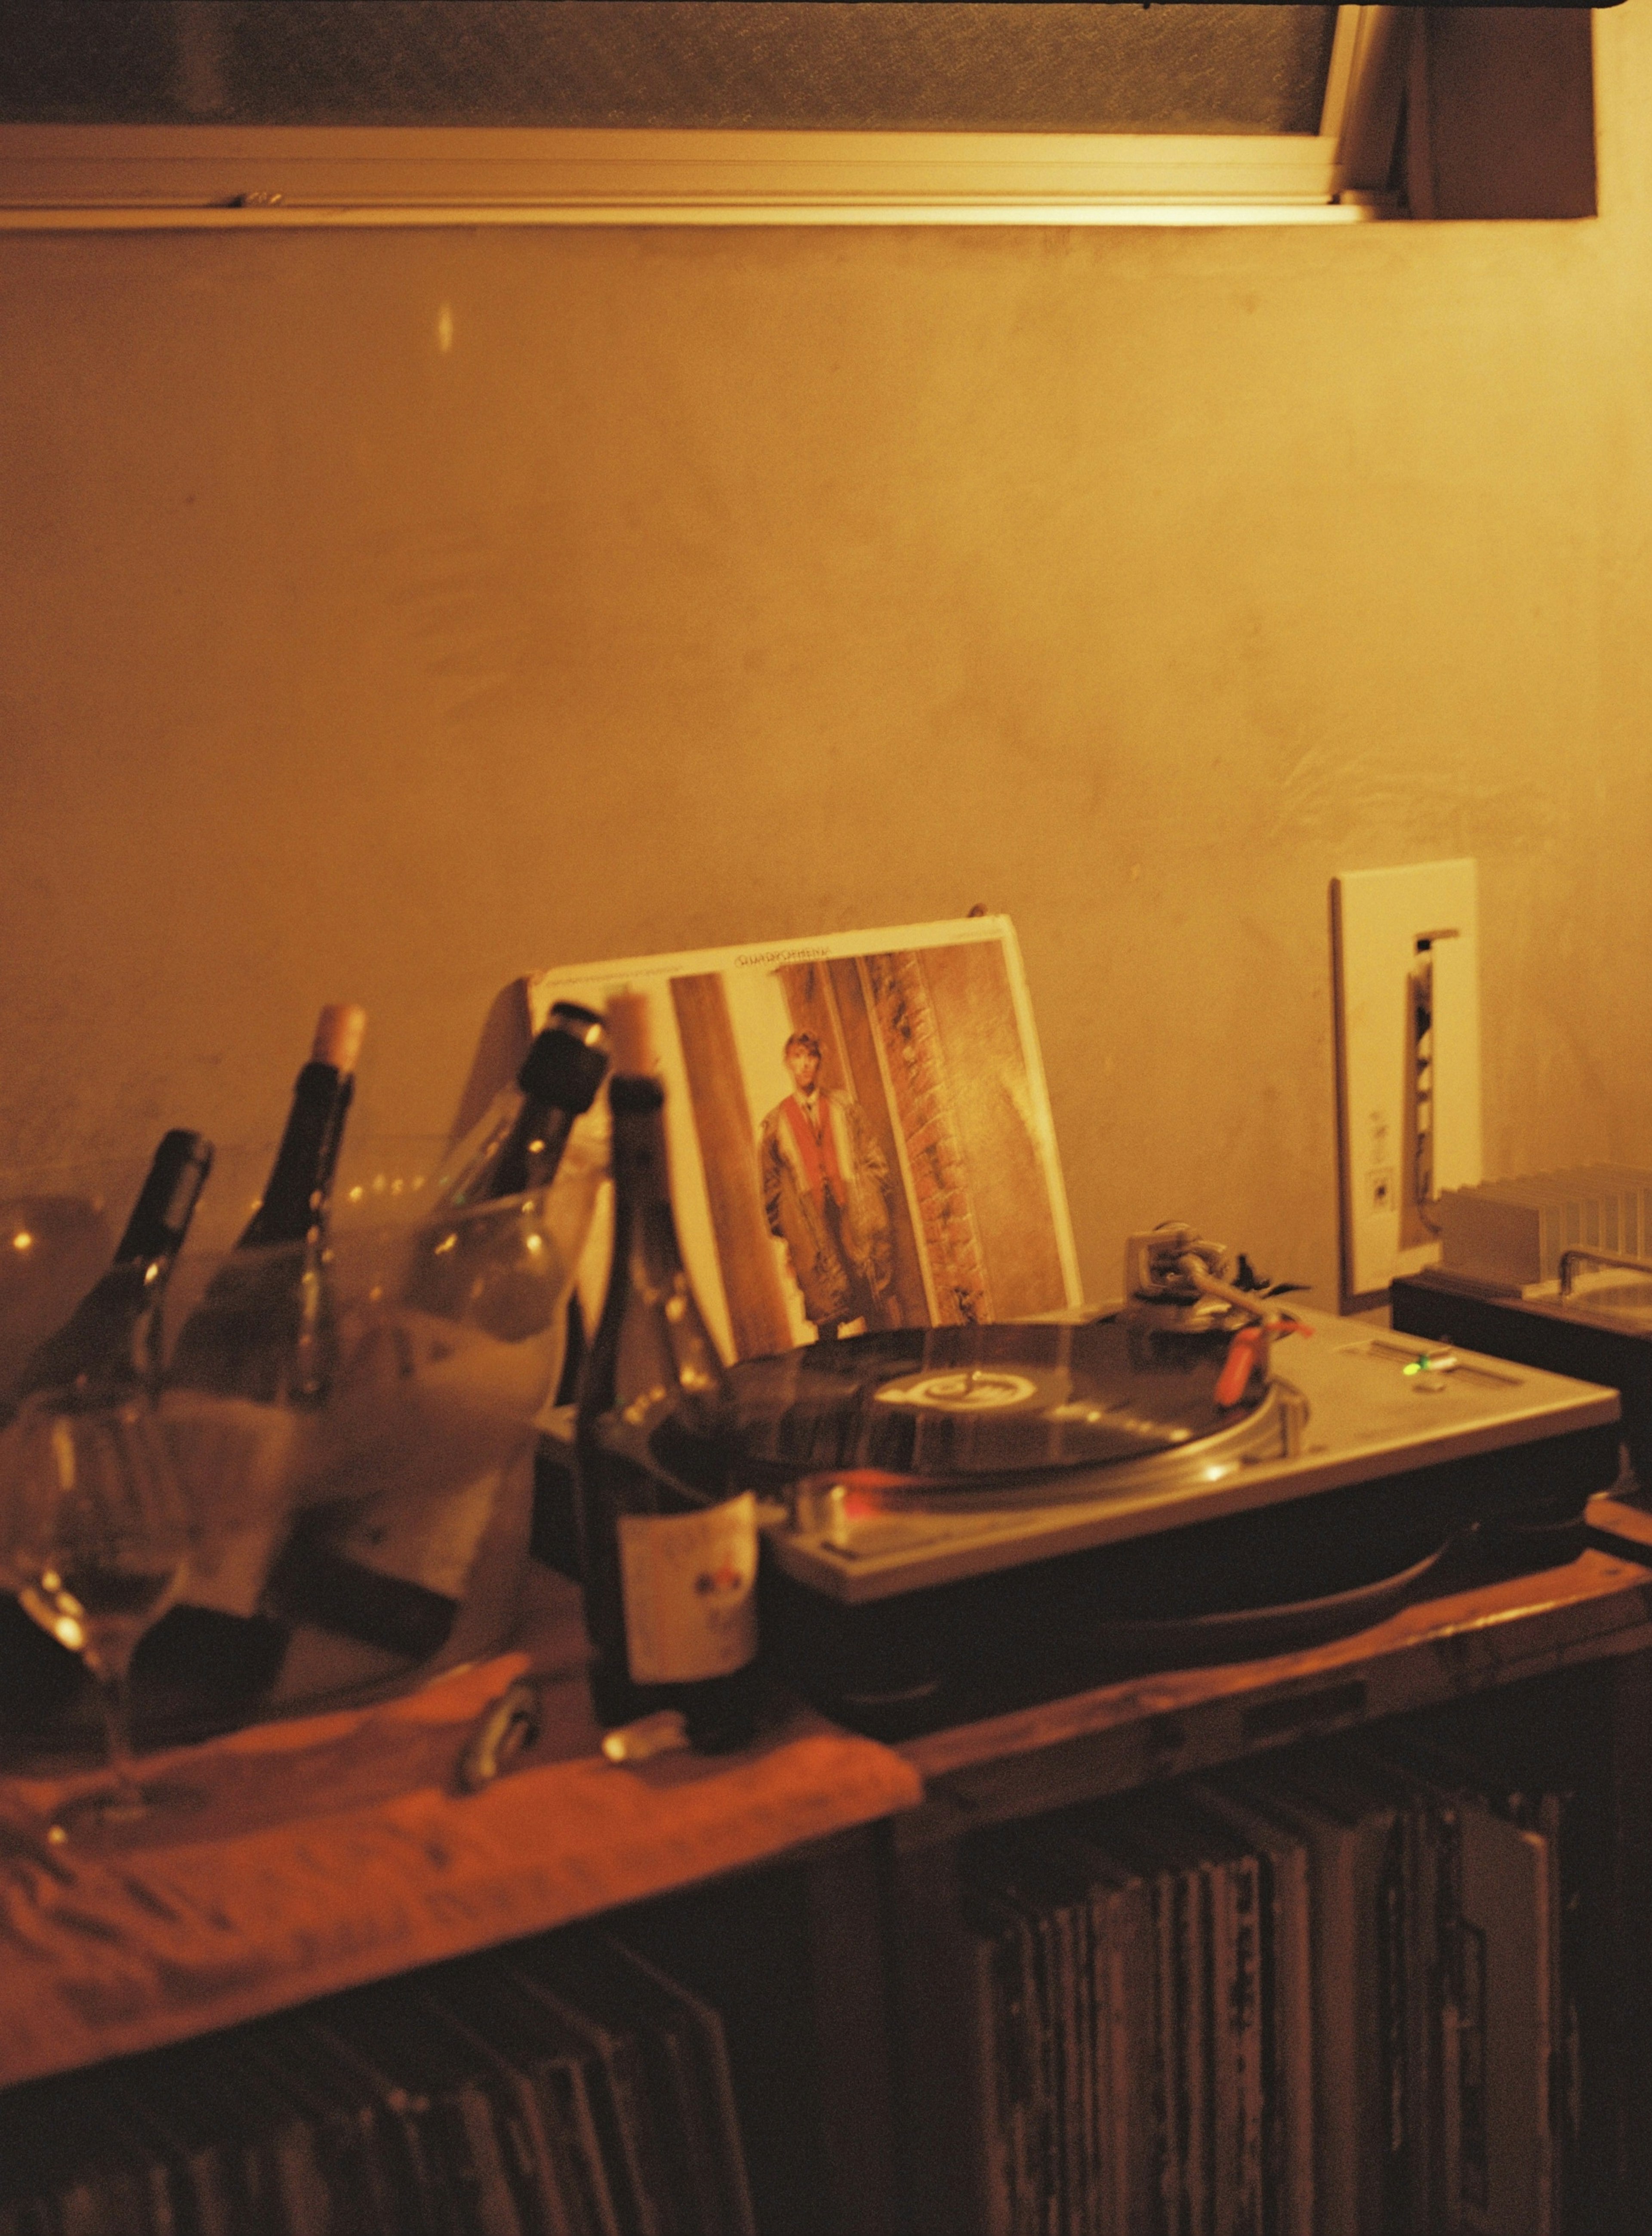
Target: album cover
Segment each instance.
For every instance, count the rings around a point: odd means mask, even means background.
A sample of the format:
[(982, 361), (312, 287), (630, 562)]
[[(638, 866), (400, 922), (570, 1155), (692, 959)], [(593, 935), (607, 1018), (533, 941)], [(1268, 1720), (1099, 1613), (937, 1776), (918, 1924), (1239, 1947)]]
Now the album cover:
[[(621, 990), (645, 995), (658, 1068), (665, 1086), (673, 1197), (684, 1253), (703, 1311), (729, 1362), (879, 1329), (1007, 1320), (1078, 1305), (1082, 1292), (1040, 1056), (1018, 944), (1008, 917), (984, 917), (761, 946), (711, 950), (543, 970), (521, 982), (530, 1029), (538, 1031), (557, 999), (600, 1007)], [(611, 1236), (605, 1200), (581, 1266), (580, 1290), (588, 1319), (600, 1306)]]

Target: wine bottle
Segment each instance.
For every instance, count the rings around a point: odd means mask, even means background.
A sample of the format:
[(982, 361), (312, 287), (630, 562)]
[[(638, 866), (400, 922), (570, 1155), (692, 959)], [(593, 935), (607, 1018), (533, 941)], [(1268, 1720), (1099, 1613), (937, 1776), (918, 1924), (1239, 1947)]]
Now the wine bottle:
[(167, 1378), (171, 1385), (271, 1404), (317, 1408), (324, 1397), (332, 1364), (333, 1320), (325, 1273), (326, 1221), (331, 1184), (354, 1086), (354, 1069), (366, 1014), (354, 1004), (329, 1004), (320, 1012), (311, 1059), (298, 1074), (285, 1128), (258, 1207), (180, 1333)]
[(437, 1181), (438, 1217), (416, 1240), (405, 1293), (407, 1303), (420, 1311), (468, 1322), (508, 1343), (541, 1332), (563, 1301), (544, 1249), (544, 1238), (519, 1219), (456, 1216), (524, 1193), (548, 1188), (559, 1169), (574, 1121), (589, 1108), (607, 1066), (606, 1027), (598, 1013), (572, 1003), (559, 1003), (532, 1045), (513, 1086), (508, 1087), (451, 1155)]
[[(177, 1470), (195, 1503), (200, 1534), (173, 1608), (141, 1650), (142, 1660), (193, 1686), (203, 1678), (213, 1690), (261, 1690), (279, 1665), (287, 1633), (260, 1606), (271, 1568), (290, 1529), (297, 1485), (311, 1466), (333, 1365), (334, 1328), (326, 1251), (328, 1204), (366, 1016), (355, 1004), (331, 1004), (321, 1009), (310, 1061), (298, 1071), (286, 1125), (258, 1207), (180, 1331), (164, 1380), (161, 1410)], [(208, 1646), (219, 1664), (223, 1683), (205, 1665)]]
[(662, 1087), (652, 1073), (644, 996), (623, 996), (609, 1007), (615, 1070), (608, 1089), (613, 1121), (613, 1246), (606, 1302), (585, 1362), (575, 1408), (574, 1466), (585, 1613), (593, 1653), (589, 1681), (599, 1720), (613, 1726), (668, 1707), (681, 1710), (694, 1744), (706, 1750), (743, 1744), (755, 1728), (757, 1516), (751, 1492), (730, 1493), (723, 1365), (700, 1312), (681, 1257), (669, 1185)]
[[(557, 1004), (510, 1087), (454, 1153), (436, 1183), (439, 1213), (416, 1234), (400, 1307), (369, 1328), (341, 1375), (338, 1413), (343, 1497), (302, 1517), (271, 1582), (280, 1607), (324, 1628), (418, 1661), (428, 1661), (452, 1639), (462, 1603), (505, 1535), (508, 1512), (520, 1495), (527, 1532), (527, 1427), (542, 1395), (552, 1337), (585, 1239), (600, 1174), (593, 1161), (562, 1166), (574, 1121), (589, 1108), (607, 1064), (606, 1023), (597, 1013), (572, 1003)], [(495, 1391), (495, 1421), (488, 1423), (484, 1384)]]
[(574, 1120), (590, 1108), (607, 1067), (606, 1029), (600, 1014), (572, 1001), (554, 1003), (546, 1026), (534, 1040), (512, 1085), (502, 1089), (482, 1117), (450, 1154), (438, 1184), (441, 1203), (452, 1210), (547, 1186), (554, 1177)]
[(0, 1415), (3, 1421), (22, 1398), (36, 1391), (62, 1391), (89, 1398), (156, 1387), (161, 1371), (161, 1305), (169, 1275), (212, 1164), (213, 1145), (197, 1133), (174, 1128), (163, 1137), (108, 1269), (60, 1327), (38, 1345), (27, 1361)]

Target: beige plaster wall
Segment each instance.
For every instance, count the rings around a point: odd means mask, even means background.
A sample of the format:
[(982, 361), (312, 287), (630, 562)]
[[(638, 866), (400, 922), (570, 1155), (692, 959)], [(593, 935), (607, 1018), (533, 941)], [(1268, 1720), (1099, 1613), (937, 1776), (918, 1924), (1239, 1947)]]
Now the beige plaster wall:
[(526, 967), (1003, 908), (1021, 930), (1088, 1283), (1105, 1294), (1129, 1227), (1182, 1214), (1249, 1248), (1267, 1271), (1334, 1287), (1336, 1213), (1328, 882), (1335, 871), (1468, 852), (1481, 863), (1487, 1155), (1500, 1172), (1603, 1154), (1652, 1160), (1647, 705), (1652, 403), (1652, 18), (1620, 8), (1596, 18), (1602, 215), (1595, 222), (1225, 230), (488, 231), (5, 238), (0, 244), (1, 722), (0, 1145), (14, 1157), (132, 1141), (181, 1121), (239, 1141), (272, 1132), (318, 1002), (353, 995), (373, 1012), (361, 1125), (445, 1128), (490, 998)]

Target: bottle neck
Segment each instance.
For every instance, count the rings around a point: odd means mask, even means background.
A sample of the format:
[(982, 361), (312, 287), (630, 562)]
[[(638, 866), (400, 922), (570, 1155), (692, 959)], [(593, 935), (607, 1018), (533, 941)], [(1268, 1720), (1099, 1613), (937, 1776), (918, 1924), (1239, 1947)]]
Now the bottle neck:
[(617, 1277), (623, 1268), (651, 1291), (669, 1284), (674, 1275), (685, 1279), (671, 1196), (662, 1090), (652, 1079), (615, 1078), (610, 1088), (613, 1129), (611, 1158), (614, 1188), (614, 1273)]
[(199, 1196), (212, 1167), (213, 1147), (200, 1134), (175, 1128), (164, 1136), (114, 1255), (115, 1265), (168, 1265), (181, 1246)]
[(716, 1433), (723, 1397), (723, 1365), (699, 1312), (682, 1258), (671, 1198), (661, 1088), (652, 1079), (618, 1076), (610, 1082), (614, 1220), (613, 1249), (608, 1291), (580, 1390), (580, 1414), (583, 1420), (641, 1398), (675, 1414), (684, 1427), (703, 1436)]
[(259, 1208), (239, 1240), (238, 1249), (298, 1242), (323, 1222), (346, 1117), (353, 1092), (353, 1075), (324, 1063), (310, 1062), (298, 1073), (288, 1122)]
[(596, 1013), (573, 1003), (557, 1003), (550, 1023), (534, 1040), (512, 1086), (502, 1091), (478, 1128), (461, 1145), (443, 1187), (442, 1203), (451, 1210), (549, 1186), (554, 1178), (575, 1119), (589, 1108), (607, 1066), (603, 1021)]
[(488, 1194), (502, 1196), (549, 1185), (554, 1176), (575, 1118), (589, 1108), (607, 1067), (606, 1038), (603, 1020), (596, 1012), (570, 1002), (554, 1004), (548, 1025), (536, 1036), (516, 1077), (523, 1102), (494, 1173)]
[(574, 1113), (526, 1096), (482, 1193), (488, 1199), (497, 1199), (548, 1186), (557, 1169), (573, 1124)]
[(34, 1352), (18, 1384), (25, 1392), (54, 1387), (103, 1394), (158, 1380), (161, 1365), (159, 1305), (212, 1161), (212, 1146), (200, 1135), (179, 1128), (164, 1136), (109, 1267), (60, 1329)]

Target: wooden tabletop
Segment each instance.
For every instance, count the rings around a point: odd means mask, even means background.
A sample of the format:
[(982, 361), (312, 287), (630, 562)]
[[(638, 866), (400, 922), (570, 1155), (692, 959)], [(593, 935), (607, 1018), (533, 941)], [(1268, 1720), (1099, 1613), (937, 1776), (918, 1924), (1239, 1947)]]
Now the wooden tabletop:
[[(917, 1851), (981, 1825), (1144, 1784), (1520, 1679), (1652, 1646), (1652, 1530), (1645, 1516), (1597, 1499), (1590, 1510), (1596, 1542), (1568, 1566), (1419, 1601), (1373, 1628), (1301, 1653), (1121, 1680), (1050, 1703), (885, 1748), (798, 1707), (744, 1754), (710, 1759), (678, 1753), (619, 1768), (603, 1759), (584, 1681), (585, 1643), (575, 1591), (540, 1570), (518, 1648), (380, 1705), (255, 1727), (143, 1766), (198, 1786), (207, 1798), (128, 1849), (99, 1853), (46, 1846), (38, 1831), (77, 1780), (0, 1779), (0, 2086), (226, 2026), (338, 1989), (545, 1929), (768, 1859), (887, 1816), (898, 1850)], [(514, 1678), (534, 1673), (545, 1725), (533, 1753), (481, 1794), (459, 1795), (453, 1772), (476, 1717)]]
[[(531, 1933), (769, 1858), (918, 1801), (918, 1773), (891, 1752), (798, 1708), (744, 1753), (712, 1759), (679, 1753), (619, 1767), (602, 1758), (583, 1674), (587, 1652), (575, 1590), (539, 1569), (519, 1648), (378, 1706), (260, 1726), (142, 1766), (201, 1789), (202, 1805), (160, 1819), (155, 1838), (100, 1854), (47, 1845), (39, 1830), (80, 1780), (0, 1779), (0, 2086), (215, 2029), (359, 1983)], [(455, 1790), (456, 1760), (476, 1718), (514, 1679), (532, 1670), (538, 1679), (544, 1728), (535, 1746), (508, 1774), (475, 1795)]]

